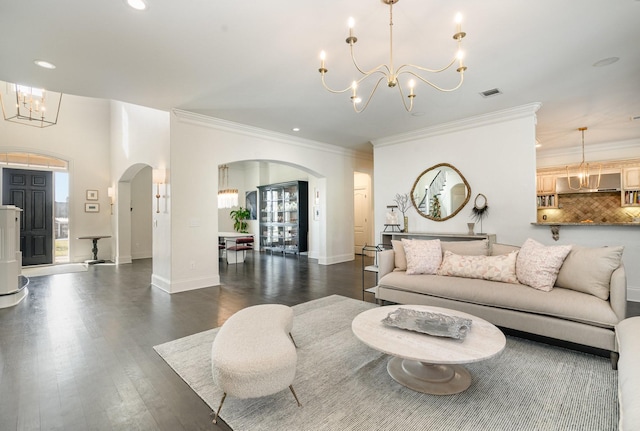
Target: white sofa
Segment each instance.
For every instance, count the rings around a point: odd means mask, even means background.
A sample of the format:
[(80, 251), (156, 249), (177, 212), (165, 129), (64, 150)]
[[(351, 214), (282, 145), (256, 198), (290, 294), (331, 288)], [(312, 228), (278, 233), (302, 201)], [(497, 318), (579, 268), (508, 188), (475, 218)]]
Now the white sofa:
[(616, 328), (616, 335), (618, 343), (620, 355), (618, 367), (618, 386), (620, 413), (619, 431), (640, 431), (640, 391), (637, 390), (640, 386), (640, 373), (637, 365), (640, 358), (640, 339), (637, 337), (640, 332), (640, 316), (628, 318), (619, 323)]
[[(405, 304), (419, 304), (443, 307), (476, 315), (498, 326), (611, 351), (612, 364), (616, 366), (618, 348), (615, 335), (615, 326), (626, 317), (626, 278), (624, 268), (621, 263), (622, 247), (585, 248), (574, 246), (561, 264), (554, 287), (549, 291), (538, 290), (517, 281), (505, 282), (456, 276), (427, 274), (409, 275), (403, 261), (407, 257), (401, 242), (393, 241), (393, 249), (380, 252), (378, 256), (379, 281), (376, 290), (376, 300)], [(509, 253), (516, 252), (522, 254), (519, 247), (499, 244), (488, 245), (486, 241), (441, 242), (441, 253), (456, 257), (477, 256), (482, 260), (491, 261), (492, 256), (500, 256), (504, 260)], [(600, 286), (592, 286), (592, 281), (600, 280)], [(441, 267), (446, 264), (444, 258)]]

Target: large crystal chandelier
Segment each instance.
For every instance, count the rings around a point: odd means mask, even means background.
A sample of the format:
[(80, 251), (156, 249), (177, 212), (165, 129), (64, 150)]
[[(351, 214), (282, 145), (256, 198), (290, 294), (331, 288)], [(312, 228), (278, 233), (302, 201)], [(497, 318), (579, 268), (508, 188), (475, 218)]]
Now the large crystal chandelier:
[[(400, 0), (380, 0), (389, 6), (389, 31), (390, 37), (389, 64), (382, 64), (372, 69), (366, 71), (361, 68), (355, 59), (354, 46), (357, 41), (353, 31), (354, 23), (353, 18), (349, 18), (349, 36), (346, 41), (350, 48), (351, 59), (355, 67), (362, 76), (358, 79), (353, 81), (350, 86), (342, 90), (334, 90), (325, 83), (325, 76), (328, 71), (325, 65), (326, 54), (323, 50), (320, 55), (321, 63), (319, 70), (321, 74), (323, 86), (332, 93), (344, 93), (351, 90), (351, 99), (354, 110), (359, 113), (366, 109), (380, 84), (385, 81), (388, 87), (397, 87), (406, 111), (412, 111), (415, 96), (415, 79), (409, 79), (407, 84), (409, 104), (405, 99), (400, 78), (403, 74), (415, 78), (442, 92), (449, 92), (457, 90), (463, 83), (464, 72), (467, 68), (463, 63), (463, 54), (461, 48), (461, 41), (467, 34), (461, 30), (462, 17), (459, 13), (456, 17), (456, 31), (452, 38), (457, 41), (458, 49), (457, 53), (447, 65), (439, 69), (431, 69), (411, 64), (404, 64), (395, 69), (393, 54), (393, 5)], [(450, 69), (458, 61), (458, 66), (456, 70), (459, 74), (459, 83), (451, 88), (444, 88), (421, 76), (419, 72), (439, 73)], [(371, 92), (362, 106), (362, 99), (357, 92), (359, 84), (364, 80), (373, 75), (379, 76)]]
[(57, 124), (61, 101), (62, 97), (62, 93), (58, 93), (47, 91), (43, 89), (10, 83), (6, 83), (6, 89), (4, 93), (0, 92), (0, 100), (2, 104), (3, 115), (5, 120), (40, 128), (48, 127)]
[(218, 208), (231, 208), (238, 205), (238, 189), (228, 188), (228, 165), (221, 165), (219, 168), (219, 180), (218, 203)]
[(585, 162), (584, 139), (584, 133), (587, 129), (587, 127), (582, 127), (578, 129), (582, 135), (582, 161), (579, 165), (572, 167), (566, 166), (567, 179), (569, 188), (572, 190), (591, 189), (595, 189), (599, 188), (602, 168), (600, 164), (599, 164), (594, 167), (598, 170), (597, 177), (594, 173), (592, 179), (590, 170), (593, 166)]

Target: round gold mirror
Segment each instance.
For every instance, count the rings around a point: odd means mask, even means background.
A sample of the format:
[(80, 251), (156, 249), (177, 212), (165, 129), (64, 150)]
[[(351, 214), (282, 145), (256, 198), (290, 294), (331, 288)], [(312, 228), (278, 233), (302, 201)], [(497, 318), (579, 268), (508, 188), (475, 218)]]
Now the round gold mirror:
[(433, 166), (427, 169), (420, 174), (414, 183), (411, 193), (411, 199), (414, 207), (419, 214), (428, 219), (436, 221), (444, 221), (454, 216), (466, 205), (470, 198), (471, 189), (468, 183), (460, 171), (453, 166), (447, 163), (442, 163)]

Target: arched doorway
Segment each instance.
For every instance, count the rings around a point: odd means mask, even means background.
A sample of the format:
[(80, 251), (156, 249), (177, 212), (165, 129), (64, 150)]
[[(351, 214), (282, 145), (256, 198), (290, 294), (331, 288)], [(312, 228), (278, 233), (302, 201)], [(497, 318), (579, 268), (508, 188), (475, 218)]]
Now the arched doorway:
[(114, 261), (118, 264), (131, 263), (133, 259), (152, 258), (152, 216), (153, 212), (152, 171), (151, 166), (144, 164), (135, 164), (128, 168), (119, 179), (114, 203), (115, 211), (113, 231), (117, 233), (115, 240), (115, 256)]

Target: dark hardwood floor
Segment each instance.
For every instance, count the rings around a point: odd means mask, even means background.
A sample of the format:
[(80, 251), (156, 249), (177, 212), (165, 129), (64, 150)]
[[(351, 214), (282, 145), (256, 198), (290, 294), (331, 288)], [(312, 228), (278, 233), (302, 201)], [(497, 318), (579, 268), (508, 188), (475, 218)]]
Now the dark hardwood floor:
[[(155, 345), (219, 326), (235, 311), (250, 305), (274, 302), (292, 305), (333, 294), (362, 299), (361, 259), (336, 265), (321, 266), (304, 258), (273, 256), (255, 253), (243, 265), (220, 265), (222, 285), (171, 295), (150, 287), (151, 260), (139, 260), (130, 265), (95, 265), (86, 272), (30, 278), (29, 297), (17, 306), (0, 310), (0, 430), (229, 430), (224, 424), (212, 425), (210, 416), (211, 410), (151, 348)], [(630, 314), (640, 314), (640, 304), (630, 304)], [(373, 285), (375, 280), (373, 273), (366, 273), (367, 284)], [(367, 293), (366, 300), (373, 301), (372, 295)]]
[[(362, 299), (361, 260), (329, 266), (321, 266), (305, 258), (273, 256), (256, 253), (239, 265), (220, 264), (222, 285), (198, 290), (170, 295), (150, 286), (151, 260), (139, 260), (130, 265), (95, 265), (86, 272), (30, 278), (28, 297), (17, 306), (0, 310), (0, 430), (208, 430), (229, 429), (222, 424), (215, 426), (211, 423), (210, 409), (151, 348), (155, 345), (219, 326), (234, 312), (250, 305), (274, 302), (292, 305), (333, 294)], [(370, 282), (374, 283), (373, 274), (367, 274)]]

